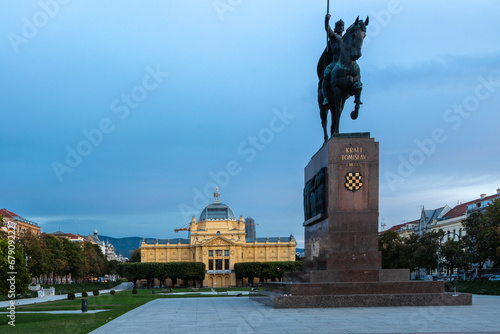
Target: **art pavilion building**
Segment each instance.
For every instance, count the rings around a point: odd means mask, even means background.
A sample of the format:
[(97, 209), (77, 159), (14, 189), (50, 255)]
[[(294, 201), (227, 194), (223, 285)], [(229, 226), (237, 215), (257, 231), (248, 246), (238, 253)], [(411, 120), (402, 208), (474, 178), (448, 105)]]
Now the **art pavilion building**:
[(234, 263), (250, 262), (295, 261), (295, 250), (297, 243), (292, 234), (290, 237), (252, 238), (245, 233), (245, 222), (242, 216), (237, 219), (230, 207), (220, 202), (220, 194), (216, 189), (213, 202), (202, 211), (198, 220), (193, 216), (188, 229), (190, 233), (188, 239), (170, 239), (166, 240), (144, 239), (141, 245), (141, 262), (203, 262), (207, 269), (203, 286), (208, 287), (226, 287), (235, 286), (246, 282), (237, 282), (234, 271)]

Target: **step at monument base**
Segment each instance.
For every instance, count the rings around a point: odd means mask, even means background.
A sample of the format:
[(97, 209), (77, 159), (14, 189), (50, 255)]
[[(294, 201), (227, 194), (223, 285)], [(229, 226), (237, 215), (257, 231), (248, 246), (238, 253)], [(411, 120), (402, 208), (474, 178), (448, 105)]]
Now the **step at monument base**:
[(277, 309), (288, 308), (323, 308), (346, 307), (384, 307), (407, 306), (451, 306), (472, 305), (472, 294), (435, 293), (422, 293), (410, 294), (406, 293), (400, 294), (376, 294), (330, 295), (315, 295), (301, 296), (287, 295), (266, 291), (252, 291), (250, 295), (251, 299)]

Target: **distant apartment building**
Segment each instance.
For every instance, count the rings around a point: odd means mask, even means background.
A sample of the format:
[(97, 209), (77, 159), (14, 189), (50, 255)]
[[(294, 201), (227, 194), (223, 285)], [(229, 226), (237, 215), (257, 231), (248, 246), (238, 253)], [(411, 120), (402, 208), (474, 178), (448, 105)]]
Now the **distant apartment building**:
[[(496, 194), (491, 195), (481, 194), (479, 198), (463, 203), (459, 202), (456, 206), (452, 207), (446, 205), (437, 209), (429, 210), (422, 208), (420, 218), (413, 221), (393, 226), (389, 230), (397, 232), (401, 237), (407, 237), (413, 233), (422, 234), (429, 232), (442, 230), (446, 233), (443, 241), (452, 240), (456, 241), (465, 236), (465, 231), (463, 223), (472, 213), (484, 211), (492, 202), (500, 198), (500, 189), (497, 189)], [(485, 265), (486, 269), (494, 264), (489, 260)]]
[(465, 235), (464, 229), (462, 224), (470, 214), (482, 211), (495, 200), (500, 197), (500, 189), (497, 189), (497, 193), (489, 196), (485, 194), (481, 194), (479, 198), (463, 203), (459, 203), (453, 207), (446, 205), (437, 209), (429, 210), (422, 208), (420, 218), (413, 221), (393, 226), (389, 230), (397, 232), (401, 236), (408, 236), (413, 233), (421, 234), (432, 231), (442, 230), (449, 235), (448, 239), (455, 240)]
[(94, 231), (92, 235), (89, 234), (85, 239), (85, 240), (98, 245), (108, 261), (115, 260), (119, 262), (124, 262), (129, 259), (125, 257), (120, 254), (116, 254), (115, 250), (114, 245), (109, 242), (109, 240), (105, 241), (99, 239), (97, 229), (94, 229)]
[(4, 218), (4, 225), (1, 230), (7, 231), (10, 226), (14, 226), (16, 231), (16, 235), (22, 235), (29, 232), (35, 235), (40, 235), (41, 233), (40, 228), (37, 223), (24, 218), (17, 214), (4, 208), (5, 209), (0, 209), (0, 213)]

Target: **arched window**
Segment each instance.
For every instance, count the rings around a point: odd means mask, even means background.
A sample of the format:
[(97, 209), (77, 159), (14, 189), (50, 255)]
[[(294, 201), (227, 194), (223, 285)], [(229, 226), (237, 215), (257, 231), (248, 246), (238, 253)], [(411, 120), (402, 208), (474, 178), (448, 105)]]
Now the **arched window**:
[(217, 235), (220, 235), (220, 231), (217, 231)]

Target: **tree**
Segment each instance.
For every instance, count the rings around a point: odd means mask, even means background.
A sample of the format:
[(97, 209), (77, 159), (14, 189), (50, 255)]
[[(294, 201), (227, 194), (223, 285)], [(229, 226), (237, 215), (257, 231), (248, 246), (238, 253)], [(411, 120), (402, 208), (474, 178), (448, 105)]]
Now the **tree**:
[(466, 234), (464, 240), (467, 251), (467, 256), (469, 263), (473, 264), (475, 263), (479, 265), (479, 270), (481, 270), (486, 262), (487, 260), (496, 258), (496, 250), (498, 246), (498, 232), (497, 232), (499, 221), (495, 216), (497, 208), (500, 204), (500, 201), (496, 201), (488, 207), (483, 213), (476, 212), (471, 214), (463, 223)]
[(142, 249), (138, 248), (131, 253), (131, 258), (126, 262), (141, 262), (141, 250)]
[(403, 246), (401, 250), (402, 255), (401, 256), (402, 261), (401, 264), (401, 268), (409, 268), (410, 272), (410, 275), (418, 269), (417, 265), (417, 261), (415, 255), (416, 251), (419, 247), (420, 235), (413, 233), (407, 237), (402, 239)]
[(156, 271), (157, 273), (158, 263), (156, 262), (148, 262), (146, 263), (141, 263), (141, 265), (143, 269), (143, 277), (146, 278), (147, 282), (147, 288), (155, 287), (154, 286), (154, 282)]
[(1, 229), (4, 225), (5, 227), (4, 219), (3, 215), (0, 215), (0, 238), (4, 238), (6, 236), (6, 232), (2, 229)]
[(112, 261), (108, 261), (107, 264), (106, 273), (110, 275), (114, 275), (118, 274), (118, 267), (120, 262), (116, 260), (110, 260)]
[(134, 288), (138, 287), (137, 286), (137, 280), (143, 278), (144, 278), (141, 263), (133, 263), (127, 262), (129, 263), (121, 263), (118, 267), (118, 271), (121, 276), (125, 277), (130, 281), (134, 283)]
[(85, 263), (83, 254), (82, 249), (80, 245), (65, 238), (60, 238), (63, 248), (65, 257), (67, 262), (66, 273), (64, 274), (71, 274), (72, 279), (81, 278), (84, 272), (84, 265)]
[(454, 268), (457, 268), (457, 272), (461, 269), (465, 269), (467, 267), (467, 263), (466, 254), (463, 249), (464, 247), (464, 242), (461, 240), (457, 241), (451, 240), (447, 240), (441, 247), (441, 258), (443, 259), (443, 263), (449, 274), (452, 275)]
[(408, 263), (406, 255), (404, 251), (405, 244), (402, 239), (397, 232), (393, 231), (387, 231), (379, 237), (379, 251), (381, 251), (382, 263), (382, 269), (393, 269), (408, 268)]
[(489, 223), (490, 228), (496, 231), (491, 235), (492, 241), (492, 247), (496, 248), (491, 252), (494, 253), (490, 259), (495, 261), (497, 267), (500, 266), (500, 200), (496, 199), (488, 206), (484, 212), (485, 218)]
[(202, 280), (205, 278), (206, 269), (205, 268), (205, 264), (200, 262), (182, 262), (178, 264), (182, 267), (179, 269), (180, 274), (179, 278), (180, 278), (184, 281), (184, 285), (187, 287), (189, 281), (193, 281)]
[(495, 258), (496, 266), (499, 267), (500, 267), (500, 225), (497, 229), (497, 238), (498, 244), (496, 254), (496, 260)]
[(417, 246), (414, 255), (415, 263), (416, 267), (421, 268), (425, 268), (427, 274), (438, 267), (438, 251), (441, 237), (444, 235), (444, 231), (440, 230), (438, 231), (433, 231), (426, 233), (422, 234), (418, 239)]
[(259, 278), (260, 280), (273, 279), (277, 279), (281, 280), (285, 272), (302, 271), (302, 262), (298, 261), (274, 261), (272, 262), (256, 262), (236, 263), (234, 269), (235, 267), (235, 274), (237, 279), (247, 278), (249, 283), (253, 284), (254, 278)]
[(0, 294), (9, 296), (10, 299), (15, 294), (21, 294), (26, 292), (31, 281), (31, 278), (26, 268), (24, 253), (24, 247), (13, 239), (7, 238), (0, 239)]
[(22, 236), (21, 241), (25, 247), (26, 251), (28, 268), (28, 272), (36, 279), (36, 283), (40, 283), (40, 277), (44, 274), (50, 274), (50, 265), (49, 254), (50, 252), (45, 242), (44, 236), (38, 236), (32, 233), (28, 232)]
[(49, 251), (48, 256), (48, 273), (52, 273), (52, 283), (55, 284), (56, 283), (54, 275), (56, 275), (60, 277), (65, 276), (68, 272), (68, 263), (65, 254), (63, 244), (60, 238), (54, 236), (49, 234), (44, 234), (43, 237), (45, 240), (45, 244)]
[(160, 282), (160, 287), (164, 284), (166, 277), (167, 279), (169, 274), (168, 271), (167, 263), (159, 263), (158, 267), (156, 269), (155, 276)]
[(100, 248), (97, 244), (93, 244), (89, 242), (84, 242), (83, 249), (84, 264), (84, 268), (83, 273), (87, 276), (98, 277), (105, 273), (104, 272), (106, 267), (106, 260), (103, 253), (102, 253)]
[(253, 286), (254, 286), (254, 278), (262, 276), (261, 275), (261, 267), (260, 262), (247, 262), (245, 263), (235, 263), (234, 267), (235, 273), (236, 278), (239, 279), (247, 278), (249, 283)]

